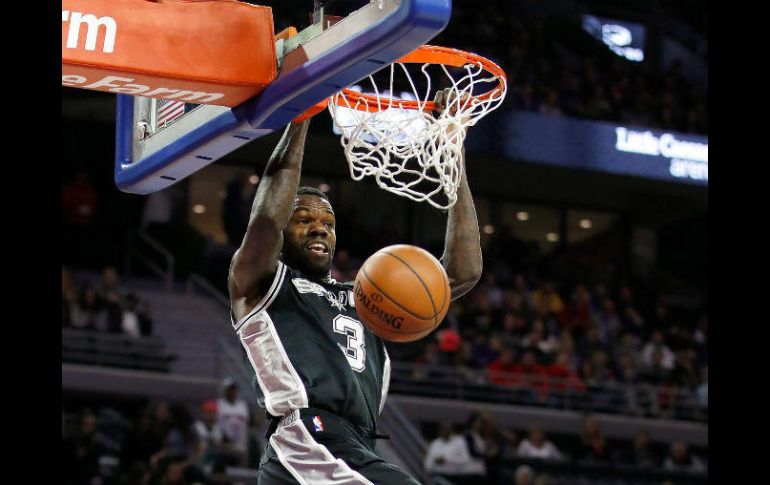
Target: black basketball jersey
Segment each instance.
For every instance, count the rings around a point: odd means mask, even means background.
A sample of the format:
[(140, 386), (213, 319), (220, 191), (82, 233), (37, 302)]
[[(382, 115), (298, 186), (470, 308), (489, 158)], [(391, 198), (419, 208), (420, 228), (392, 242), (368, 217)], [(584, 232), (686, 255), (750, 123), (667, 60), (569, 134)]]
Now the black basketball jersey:
[(358, 319), (354, 304), (352, 283), (310, 281), (300, 273), (279, 262), (275, 277), (266, 295), (252, 311), (234, 325), (264, 399), (264, 406), (271, 415), (280, 416), (294, 409), (311, 407), (326, 410), (370, 430), (376, 430), (376, 419), (385, 403), (390, 376), (390, 362), (382, 340), (371, 332)]

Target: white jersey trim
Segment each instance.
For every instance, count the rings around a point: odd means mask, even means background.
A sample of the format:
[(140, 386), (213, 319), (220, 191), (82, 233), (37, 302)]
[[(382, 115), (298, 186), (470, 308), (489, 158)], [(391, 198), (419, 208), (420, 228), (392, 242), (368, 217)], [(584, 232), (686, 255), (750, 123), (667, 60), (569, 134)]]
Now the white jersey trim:
[(375, 485), (370, 480), (354, 470), (343, 460), (334, 456), (326, 447), (315, 440), (302, 421), (298, 409), (284, 418), (276, 431), (269, 440), (279, 460), (289, 473), (302, 485)]
[(232, 324), (237, 332), (248, 319), (254, 315), (268, 308), (277, 295), (283, 282), (287, 270), (287, 266), (278, 260), (278, 266), (272, 283), (266, 294), (254, 308), (245, 316), (236, 323)]
[(259, 387), (264, 395), (264, 404), (268, 412), (275, 416), (282, 416), (296, 409), (309, 407), (307, 392), (301, 378), (288, 357), (274, 323), (267, 310), (279, 292), (288, 268), (280, 262), (274, 281), (267, 294), (254, 309), (237, 324), (237, 335), (255, 372)]
[(385, 357), (385, 361), (383, 367), (382, 383), (381, 398), (379, 409), (380, 414), (384, 408), (388, 394), (391, 374), (391, 365), (389, 356), (386, 348), (383, 342), (383, 349)]

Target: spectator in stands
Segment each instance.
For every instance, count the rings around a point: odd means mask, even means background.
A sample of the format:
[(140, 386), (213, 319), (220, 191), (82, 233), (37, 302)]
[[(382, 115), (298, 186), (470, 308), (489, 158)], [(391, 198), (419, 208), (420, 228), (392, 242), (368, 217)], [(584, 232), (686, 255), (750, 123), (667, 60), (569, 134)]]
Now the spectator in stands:
[(517, 333), (517, 325), (525, 326), (523, 319), (517, 319), (515, 314), (509, 312), (504, 314), (502, 322), (502, 329), (494, 334), (499, 340), (503, 349), (512, 349), (518, 347), (521, 342), (521, 338)]
[[(191, 483), (202, 478), (202, 472), (197, 466), (201, 459), (201, 440), (197, 434), (193, 418), (188, 408), (180, 404), (174, 404), (168, 408), (171, 415), (171, 427), (166, 437), (164, 447), (150, 458), (150, 464), (161, 470), (166, 470), (165, 480), (169, 480), (169, 473), (173, 474), (176, 480), (170, 483)], [(176, 479), (178, 474), (182, 475)], [(174, 470), (169, 472), (169, 468)]]
[(195, 422), (194, 426), (200, 442), (201, 465), (204, 466), (217, 462), (218, 453), (223, 444), (224, 436), (222, 431), (217, 422), (217, 404), (215, 400), (208, 400), (201, 405), (201, 417)]
[(598, 464), (610, 464), (611, 458), (606, 445), (606, 440), (602, 435), (591, 439), (587, 446), (584, 447), (581, 460), (583, 463)]
[(103, 270), (99, 288), (99, 295), (105, 306), (107, 314), (107, 328), (110, 333), (122, 333), (122, 297), (121, 292), (118, 286), (118, 278), (116, 270), (112, 267), (107, 267)]
[(223, 383), (223, 396), (217, 400), (217, 421), (224, 434), (225, 441), (238, 456), (238, 463), (242, 466), (245, 462), (248, 451), (248, 437), (249, 415), (248, 407), (245, 401), (238, 397), (238, 387), (234, 380), (227, 378)]
[(591, 301), (591, 295), (585, 285), (581, 284), (576, 286), (571, 298), (568, 310), (569, 314), (566, 320), (568, 326), (571, 331), (577, 335), (584, 335), (591, 323), (592, 314)]
[(488, 454), (486, 441), (482, 435), (484, 424), (483, 415), (478, 412), (474, 412), (469, 417), (466, 428), (465, 439), (470, 457), (469, 463), (466, 468), (467, 476), (467, 483), (480, 483), (487, 479), (487, 470), (486, 461)]
[(501, 346), (500, 339), (494, 336), (488, 339), (485, 333), (479, 332), (473, 340), (473, 365), (477, 368), (486, 368), (490, 363), (495, 361), (500, 355), (502, 350)]
[(545, 402), (548, 394), (548, 375), (544, 367), (538, 363), (534, 352), (527, 350), (522, 356), (520, 363), (513, 365), (513, 377), (514, 381), (513, 385), (526, 391), (530, 402)]
[(672, 370), (674, 368), (675, 362), (674, 354), (666, 344), (664, 338), (663, 332), (660, 330), (655, 330), (650, 340), (644, 347), (642, 351), (642, 359), (644, 364), (649, 367), (652, 367), (654, 358), (653, 354), (657, 351), (661, 353), (661, 358), (660, 365), (668, 371)]
[(141, 329), (137, 312), (138, 298), (133, 294), (126, 295), (122, 309), (121, 324), (122, 333), (134, 338), (141, 338)]
[(519, 273), (514, 276), (513, 281), (513, 291), (523, 298), (524, 312), (531, 311), (534, 307), (533, 295), (526, 277), (524, 274)]
[(608, 344), (616, 340), (622, 325), (616, 311), (616, 307), (614, 301), (609, 298), (605, 298), (602, 302), (601, 310), (594, 315), (593, 321), (599, 333), (600, 339), (603, 343)]
[(67, 485), (77, 485), (94, 483), (95, 480), (102, 480), (99, 468), (99, 461), (102, 451), (97, 431), (97, 418), (91, 410), (86, 409), (81, 414), (78, 428), (70, 435), (64, 437), (62, 441), (62, 484)]
[(562, 454), (554, 444), (549, 440), (547, 440), (542, 428), (538, 425), (533, 425), (530, 430), (529, 436), (520, 443), (517, 453), (520, 458), (535, 458), (545, 460), (561, 460), (564, 458)]
[(550, 363), (553, 358), (552, 354), (556, 351), (558, 344), (557, 340), (553, 334), (548, 334), (546, 330), (545, 325), (542, 320), (538, 318), (533, 323), (531, 331), (521, 340), (521, 348), (532, 351), (538, 357), (538, 361), (544, 361)]
[(693, 342), (701, 361), (706, 360), (708, 337), (708, 315), (702, 315), (699, 321), (696, 329), (693, 335)]
[(687, 445), (683, 441), (679, 440), (671, 444), (670, 453), (666, 458), (664, 464), (664, 468), (668, 470), (681, 472), (700, 473), (706, 472), (706, 466), (703, 460), (689, 452)]
[(515, 353), (509, 349), (504, 349), (501, 353), (499, 357), (492, 362), (487, 366), (487, 370), (490, 382), (491, 382), (497, 385), (510, 386), (517, 384), (518, 381), (513, 374), (516, 368), (514, 360)]
[(535, 472), (530, 466), (526, 465), (521, 465), (516, 468), (514, 479), (515, 478), (514, 485), (533, 485), (535, 480)]
[(465, 327), (477, 329), (486, 333), (490, 332), (493, 328), (493, 322), (500, 322), (499, 313), (495, 309), (490, 298), (484, 293), (479, 290), (474, 291), (475, 301), (474, 307), (464, 316), (463, 323)]
[(77, 289), (71, 274), (68, 270), (62, 267), (62, 327), (68, 327), (72, 325), (71, 317), (71, 313), (77, 302)]
[(625, 285), (620, 289), (619, 306), (620, 308), (619, 315), (622, 325), (623, 331), (638, 338), (642, 337), (646, 329), (645, 322), (636, 305), (633, 292), (630, 286)]
[(71, 306), (70, 319), (72, 327), (78, 329), (95, 331), (102, 326), (100, 319), (102, 312), (102, 304), (95, 289), (89, 285), (84, 285), (81, 290), (79, 298), (76, 304)]
[(537, 308), (542, 305), (547, 309), (548, 313), (559, 315), (564, 311), (564, 303), (557, 291), (554, 282), (550, 280), (548, 280), (537, 290), (533, 293), (532, 297), (535, 308)]
[(549, 405), (556, 407), (562, 407), (565, 399), (574, 400), (576, 394), (584, 392), (586, 388), (577, 374), (571, 368), (569, 352), (562, 351), (557, 354), (556, 361), (552, 364), (544, 368), (548, 377), (548, 386), (549, 390), (548, 399)]
[(632, 449), (624, 453), (620, 453), (620, 457), (618, 461), (625, 464), (638, 467), (649, 468), (655, 468), (659, 466), (659, 460), (651, 446), (650, 437), (649, 433), (645, 430), (639, 430), (635, 436)]
[(596, 438), (602, 437), (602, 434), (597, 421), (596, 421), (595, 417), (589, 414), (584, 417), (582, 429), (580, 434), (581, 438), (582, 445), (585, 447), (589, 446), (591, 441)]
[(133, 474), (138, 473), (135, 469), (132, 473), (131, 471), (138, 464), (145, 468), (149, 465), (149, 461), (151, 456), (161, 450), (165, 441), (165, 432), (162, 425), (157, 427), (153, 425), (154, 420), (150, 409), (144, 409), (140, 414), (131, 428), (123, 439), (121, 453), (121, 466), (126, 473)]
[(473, 470), (469, 468), (471, 460), (466, 441), (462, 436), (455, 434), (451, 423), (444, 421), (439, 424), (439, 436), (429, 444), (424, 461), (424, 469), (432, 481), (437, 479), (453, 484), (460, 484), (465, 483), (466, 478)]
[(638, 411), (639, 407), (637, 387), (640, 381), (640, 377), (638, 369), (629, 355), (621, 352), (618, 356), (618, 362), (615, 371), (617, 378), (617, 382), (622, 385), (621, 391), (626, 411), (634, 414)]
[(697, 392), (698, 403), (701, 409), (707, 412), (708, 410), (708, 367), (707, 365), (702, 368), (701, 375), (702, 379), (701, 383), (698, 387), (696, 392)]
[(676, 355), (675, 365), (671, 373), (671, 380), (676, 385), (687, 390), (694, 390), (697, 386), (700, 379), (695, 368), (694, 358), (695, 358), (694, 354), (686, 350), (681, 350)]
[(518, 451), (519, 443), (517, 431), (510, 429), (512, 430), (501, 430), (501, 435), (502, 437), (500, 447), (500, 459), (504, 461), (511, 459), (515, 459), (518, 455)]
[(657, 348), (652, 351), (650, 357), (649, 364), (641, 373), (640, 378), (645, 382), (656, 386), (668, 383), (669, 381), (669, 371), (664, 364), (664, 354), (662, 348)]

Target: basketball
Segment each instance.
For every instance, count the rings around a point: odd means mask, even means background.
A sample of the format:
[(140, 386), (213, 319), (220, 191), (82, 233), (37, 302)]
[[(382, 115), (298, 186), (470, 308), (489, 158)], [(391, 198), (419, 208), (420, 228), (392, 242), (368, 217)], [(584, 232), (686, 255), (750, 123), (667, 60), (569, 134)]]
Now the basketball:
[(437, 328), (444, 318), (448, 310), (451, 298), (448, 277), (441, 263), (428, 252), (418, 247), (409, 245), (393, 245), (380, 250), (368, 258), (359, 271), (355, 281), (355, 306), (360, 319), (373, 333), (386, 340), (394, 342), (410, 342), (423, 338)]

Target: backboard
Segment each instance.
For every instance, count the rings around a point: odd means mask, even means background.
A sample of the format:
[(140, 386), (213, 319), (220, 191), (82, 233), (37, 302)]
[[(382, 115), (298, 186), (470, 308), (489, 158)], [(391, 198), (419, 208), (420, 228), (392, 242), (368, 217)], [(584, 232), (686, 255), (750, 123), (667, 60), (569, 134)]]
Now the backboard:
[(451, 0), (374, 0), (333, 24), (319, 14), (315, 23), (291, 39), (276, 40), (276, 55), (279, 65), (278, 77), (255, 97), (234, 108), (209, 105), (185, 105), (185, 112), (168, 123), (158, 123), (158, 100), (118, 94), (117, 112), (115, 182), (122, 191), (140, 194), (148, 194), (162, 189), (184, 178), (247, 143), (283, 127), (312, 106), (407, 54), (434, 37), (448, 24), (451, 13)]

